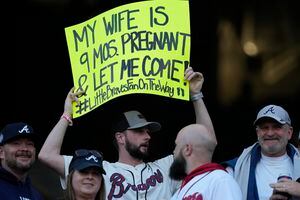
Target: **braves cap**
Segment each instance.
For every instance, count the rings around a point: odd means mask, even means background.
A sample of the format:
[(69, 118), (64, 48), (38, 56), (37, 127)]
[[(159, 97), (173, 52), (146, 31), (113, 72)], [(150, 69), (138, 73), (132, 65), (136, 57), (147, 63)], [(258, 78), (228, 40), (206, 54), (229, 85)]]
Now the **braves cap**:
[(257, 125), (262, 119), (267, 118), (271, 118), (275, 120), (279, 123), (282, 124), (287, 124), (291, 125), (291, 121), (289, 115), (286, 110), (279, 106), (275, 105), (268, 105), (263, 108), (258, 112), (256, 120), (254, 121), (254, 125)]
[(102, 174), (106, 174), (105, 170), (103, 168), (103, 158), (102, 154), (95, 150), (79, 149), (80, 150), (76, 150), (74, 155), (69, 166), (69, 170), (70, 172), (74, 170), (82, 171), (83, 170), (92, 167), (99, 169), (99, 170)]
[(156, 132), (160, 130), (162, 128), (161, 127), (160, 123), (156, 122), (151, 122), (147, 121), (145, 117), (139, 112), (135, 110), (130, 111), (126, 112), (125, 112), (120, 115), (115, 121), (112, 128), (113, 133), (120, 132), (127, 130), (129, 130), (141, 128), (146, 127), (148, 128), (150, 132)]
[(26, 137), (31, 138), (34, 142), (37, 138), (37, 136), (34, 132), (32, 127), (27, 124), (23, 122), (18, 122), (16, 123), (12, 123), (8, 124), (1, 130), (0, 135), (0, 145), (2, 145), (6, 143), (14, 140), (18, 138)]

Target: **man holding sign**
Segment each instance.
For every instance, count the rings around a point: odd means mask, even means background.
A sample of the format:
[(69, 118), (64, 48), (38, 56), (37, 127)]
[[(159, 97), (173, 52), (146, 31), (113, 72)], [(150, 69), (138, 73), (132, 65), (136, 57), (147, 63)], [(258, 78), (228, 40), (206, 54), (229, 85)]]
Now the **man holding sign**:
[[(137, 200), (145, 199), (150, 200), (169, 200), (175, 191), (179, 188), (180, 183), (169, 178), (169, 169), (173, 161), (173, 154), (152, 162), (144, 163), (144, 158), (148, 152), (149, 142), (151, 138), (151, 133), (160, 130), (160, 124), (156, 122), (149, 122), (137, 111), (130, 111), (122, 114), (118, 121), (116, 121), (114, 129), (114, 134), (119, 156), (118, 162), (112, 163), (104, 161), (103, 165), (106, 175), (103, 175), (106, 195), (106, 199), (111, 200), (115, 199), (130, 200), (136, 199)], [(56, 171), (62, 177), (62, 187), (65, 188), (65, 181), (68, 173), (69, 164), (73, 156), (66, 156), (60, 154), (61, 147), (68, 125), (72, 124), (72, 102), (79, 102), (77, 97), (83, 93), (71, 90), (68, 95), (65, 102), (64, 114), (50, 133), (47, 138), (39, 154), (39, 159), (48, 166)], [(209, 133), (216, 143), (216, 139), (213, 126), (209, 115), (203, 100), (201, 90), (204, 79), (201, 73), (193, 71), (192, 67), (188, 67), (185, 72), (185, 80), (189, 81), (191, 100), (194, 106), (197, 124), (201, 124), (207, 127)]]

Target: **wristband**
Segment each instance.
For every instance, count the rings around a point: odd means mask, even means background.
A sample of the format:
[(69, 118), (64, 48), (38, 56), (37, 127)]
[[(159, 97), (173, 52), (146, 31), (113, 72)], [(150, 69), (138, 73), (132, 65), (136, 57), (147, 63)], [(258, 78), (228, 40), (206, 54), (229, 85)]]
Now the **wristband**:
[(71, 116), (67, 113), (63, 113), (61, 117), (61, 119), (66, 119), (64, 120), (68, 121), (70, 127), (71, 126), (73, 125), (73, 122)]
[(197, 101), (199, 99), (204, 97), (202, 92), (200, 92), (190, 97), (190, 100), (193, 101)]

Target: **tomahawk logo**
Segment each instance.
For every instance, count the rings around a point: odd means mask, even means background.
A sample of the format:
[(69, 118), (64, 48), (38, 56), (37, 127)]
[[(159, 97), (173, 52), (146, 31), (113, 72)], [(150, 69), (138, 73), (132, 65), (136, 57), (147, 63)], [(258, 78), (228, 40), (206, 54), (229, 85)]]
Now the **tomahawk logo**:
[(85, 159), (89, 161), (89, 160), (93, 159), (95, 163), (96, 161), (98, 164), (98, 159), (93, 155), (92, 155), (86, 158)]
[(17, 132), (22, 133), (26, 132), (24, 133), (30, 133), (30, 131), (27, 125), (25, 125), (22, 129)]
[(267, 108), (269, 109), (262, 114), (266, 115), (268, 112), (272, 112), (270, 113), (275, 114), (275, 111), (273, 106), (269, 108)]

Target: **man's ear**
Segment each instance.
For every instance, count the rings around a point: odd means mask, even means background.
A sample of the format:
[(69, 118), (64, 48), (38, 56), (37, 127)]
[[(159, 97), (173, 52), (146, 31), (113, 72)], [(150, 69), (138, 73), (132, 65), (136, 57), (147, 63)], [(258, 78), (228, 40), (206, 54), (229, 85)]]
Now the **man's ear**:
[(293, 134), (293, 127), (291, 125), (289, 128), (289, 139), (291, 139)]
[(125, 134), (122, 132), (116, 132), (115, 134), (115, 138), (117, 142), (117, 143), (124, 144), (125, 142), (125, 136), (124, 138)]
[(192, 154), (193, 148), (191, 144), (185, 144), (183, 148), (183, 155), (186, 156), (190, 156)]

